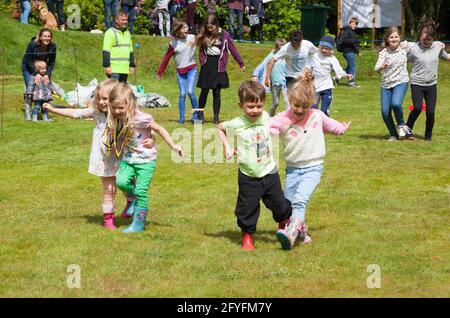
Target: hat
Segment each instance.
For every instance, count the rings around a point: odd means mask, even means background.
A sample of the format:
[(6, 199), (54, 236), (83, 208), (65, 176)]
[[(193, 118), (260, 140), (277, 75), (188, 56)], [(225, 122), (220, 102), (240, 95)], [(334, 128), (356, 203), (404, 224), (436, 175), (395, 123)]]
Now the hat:
[(334, 39), (330, 36), (323, 36), (320, 41), (319, 44), (320, 45), (327, 47), (331, 49), (333, 49), (335, 45), (335, 43)]

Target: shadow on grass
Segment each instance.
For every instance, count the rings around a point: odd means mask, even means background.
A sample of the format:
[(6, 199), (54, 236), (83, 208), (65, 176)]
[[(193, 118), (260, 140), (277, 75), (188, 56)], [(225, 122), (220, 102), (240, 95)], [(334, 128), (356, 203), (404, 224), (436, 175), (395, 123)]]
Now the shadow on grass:
[[(358, 138), (366, 140), (376, 140), (387, 141), (389, 137), (389, 135), (371, 135), (365, 134), (367, 135), (359, 135)], [(414, 135), (415, 140), (420, 140), (424, 140), (424, 138), (425, 137), (421, 136)], [(411, 142), (415, 141), (414, 140), (410, 140), (403, 138), (401, 138), (397, 141)]]
[[(88, 224), (97, 224), (101, 226), (103, 223), (103, 219), (101, 215), (96, 216), (92, 215), (85, 215), (81, 217), (84, 218)], [(117, 215), (115, 218), (114, 223), (117, 227), (126, 226), (130, 225), (132, 222), (132, 218), (124, 219), (119, 216), (121, 215)], [(164, 224), (154, 221), (148, 221), (148, 220), (145, 222), (145, 226), (153, 226), (168, 227), (172, 227), (172, 225), (170, 224)]]

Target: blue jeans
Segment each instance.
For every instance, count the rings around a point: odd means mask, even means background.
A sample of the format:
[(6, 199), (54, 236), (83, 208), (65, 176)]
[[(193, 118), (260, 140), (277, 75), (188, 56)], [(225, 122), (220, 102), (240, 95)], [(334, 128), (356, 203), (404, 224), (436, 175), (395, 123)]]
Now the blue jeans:
[(57, 20), (58, 26), (63, 25), (65, 25), (65, 21), (63, 9), (64, 3), (64, 1), (52, 0), (47, 0), (48, 10), (54, 14), (56, 18), (55, 9), (55, 5), (56, 3), (57, 16)]
[(131, 34), (132, 33), (134, 32), (134, 23), (136, 19), (135, 8), (134, 6), (121, 6), (121, 11), (126, 12), (124, 13), (128, 14), (128, 28)]
[(20, 22), (24, 24), (28, 24), (28, 20), (31, 10), (30, 0), (20, 0), (20, 9), (21, 11)]
[(122, 83), (127, 83), (128, 78), (128, 74), (112, 73), (108, 78), (116, 79), (117, 80)]
[[(103, 0), (104, 8), (104, 21), (106, 29), (108, 29), (115, 25), (115, 20), (117, 16), (118, 10), (118, 1), (120, 0)], [(111, 20), (111, 16), (112, 18), (112, 23)]]
[(407, 81), (398, 85), (392, 88), (388, 89), (381, 87), (380, 95), (381, 101), (381, 113), (384, 121), (388, 129), (391, 136), (398, 137), (398, 135), (394, 121), (393, 122), (392, 111), (393, 111), (398, 125), (406, 124), (403, 117), (403, 113), (402, 104), (407, 91), (408, 85)]
[(333, 96), (332, 91), (332, 89), (327, 89), (316, 93), (317, 97), (317, 103), (312, 106), (313, 108), (318, 109), (318, 105), (319, 105), (321, 100), (322, 100), (321, 111), (325, 113), (328, 117), (329, 115), (329, 108), (331, 104)]
[(343, 53), (343, 55), (347, 63), (347, 66), (345, 70), (347, 74), (351, 74), (353, 75), (353, 79), (348, 82), (350, 86), (351, 85), (355, 84), (356, 72), (356, 54), (353, 52), (349, 52), (347, 53)]
[(42, 107), (43, 102), (41, 101), (35, 101), (34, 103), (34, 107), (32, 113), (33, 117), (34, 115), (36, 116), (38, 115), (40, 110), (42, 109), (42, 115), (47, 115), (49, 111), (43, 108)]
[(25, 91), (26, 91), (29, 84), (29, 80), (31, 75), (27, 70), (22, 69), (23, 76), (25, 84)]
[(186, 94), (188, 95), (193, 109), (198, 109), (198, 104), (194, 89), (197, 73), (197, 67), (184, 74), (177, 73), (177, 76), (180, 93), (179, 98), (179, 102), (180, 122), (184, 121), (185, 115), (185, 106)]
[(235, 31), (234, 27), (236, 15), (237, 15), (237, 29), (238, 33), (237, 36), (238, 40), (242, 40), (243, 38), (243, 11), (242, 11), (235, 9), (229, 9), (229, 17), (230, 33), (234, 40), (235, 39), (236, 39)]
[(291, 202), (292, 206), (292, 217), (300, 218), (303, 223), (305, 220), (306, 207), (311, 197), (319, 183), (323, 172), (323, 164), (319, 164), (314, 166), (304, 168), (286, 167), (285, 188), (285, 198)]

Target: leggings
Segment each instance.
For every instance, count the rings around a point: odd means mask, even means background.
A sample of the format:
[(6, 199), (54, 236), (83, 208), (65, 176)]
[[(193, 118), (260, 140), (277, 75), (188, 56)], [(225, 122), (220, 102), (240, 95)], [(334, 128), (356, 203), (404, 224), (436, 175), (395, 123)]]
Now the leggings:
[[(213, 107), (214, 115), (219, 115), (221, 106), (220, 94), (221, 90), (220, 88), (214, 88), (212, 89), (213, 99)], [(209, 89), (201, 89), (201, 92), (199, 98), (199, 108), (203, 109), (205, 106), (207, 101), (207, 97), (209, 92)]]
[(422, 103), (425, 98), (426, 106), (426, 121), (425, 138), (431, 138), (435, 119), (435, 111), (437, 96), (437, 85), (427, 86), (423, 86), (411, 84), (411, 91), (414, 108), (409, 115), (407, 123), (407, 126), (412, 130), (414, 126), (415, 122), (421, 113), (422, 109)]

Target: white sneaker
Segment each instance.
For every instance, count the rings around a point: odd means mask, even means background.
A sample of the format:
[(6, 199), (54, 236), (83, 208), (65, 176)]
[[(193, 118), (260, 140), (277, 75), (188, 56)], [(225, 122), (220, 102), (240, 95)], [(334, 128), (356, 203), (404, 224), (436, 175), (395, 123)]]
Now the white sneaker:
[(388, 140), (387, 139), (388, 142), (397, 141), (398, 139), (398, 138), (394, 136), (390, 136)]
[(398, 133), (399, 137), (403, 138), (404, 137), (406, 136), (406, 131), (405, 133), (404, 126), (406, 125), (399, 125), (397, 126), (398, 130)]

